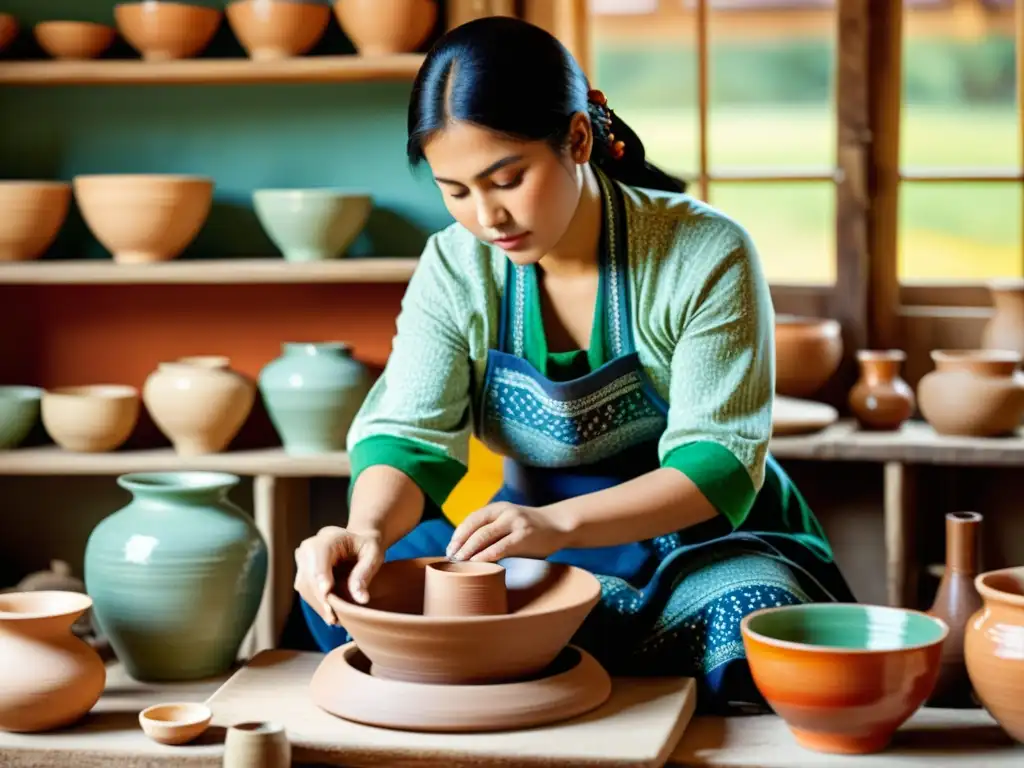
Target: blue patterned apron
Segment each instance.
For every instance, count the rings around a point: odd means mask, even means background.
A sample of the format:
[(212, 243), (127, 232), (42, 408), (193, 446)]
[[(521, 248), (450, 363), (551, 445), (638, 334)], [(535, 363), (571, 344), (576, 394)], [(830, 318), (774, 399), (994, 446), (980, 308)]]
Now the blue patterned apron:
[[(766, 606), (825, 600), (854, 600), (831, 558), (815, 537), (777, 531), (734, 530), (722, 516), (711, 521), (650, 540), (609, 547), (561, 550), (547, 559), (587, 568), (602, 582), (602, 598), (572, 641), (591, 652), (614, 675), (687, 675), (698, 679), (700, 709), (705, 712), (768, 711), (749, 676), (738, 623), (750, 611)], [(618, 188), (602, 177), (605, 222), (600, 253), (608, 310), (605, 343), (613, 358), (596, 370), (565, 382), (547, 378), (525, 359), (526, 269), (508, 262), (497, 349), (490, 350), (476, 420), (478, 439), (504, 458), (503, 486), (493, 500), (536, 507), (612, 487), (660, 467), (657, 444), (667, 425), (668, 406), (653, 388), (634, 347), (628, 289), (628, 257), (624, 209)], [(802, 499), (775, 461), (769, 457), (765, 483), (747, 520), (812, 518)], [(443, 556), (454, 527), (445, 518), (425, 521), (387, 551), (387, 560), (424, 556)], [(325, 651), (350, 640), (344, 628), (327, 626), (307, 604), (301, 605), (318, 646)]]

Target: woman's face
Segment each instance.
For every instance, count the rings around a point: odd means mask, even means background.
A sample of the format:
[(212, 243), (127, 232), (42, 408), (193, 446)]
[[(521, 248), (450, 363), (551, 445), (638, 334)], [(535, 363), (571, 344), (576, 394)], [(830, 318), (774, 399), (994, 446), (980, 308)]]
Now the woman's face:
[(456, 221), (480, 239), (502, 248), (514, 263), (523, 265), (537, 262), (557, 245), (569, 226), (579, 202), (583, 180), (581, 166), (568, 150), (558, 154), (548, 143), (541, 141), (521, 142), (467, 123), (455, 122), (433, 136), (424, 146), (424, 154), (443, 196), (447, 208)]

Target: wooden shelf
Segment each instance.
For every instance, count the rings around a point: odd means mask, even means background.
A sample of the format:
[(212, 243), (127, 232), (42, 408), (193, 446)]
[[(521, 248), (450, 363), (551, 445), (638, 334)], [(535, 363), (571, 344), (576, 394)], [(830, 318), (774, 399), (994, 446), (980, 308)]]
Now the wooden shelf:
[(0, 285), (39, 284), (240, 284), (309, 283), (405, 283), (410, 279), (418, 263), (419, 258), (357, 258), (310, 262), (290, 262), (275, 258), (256, 259), (179, 260), (139, 265), (125, 265), (105, 260), (56, 260), (0, 263)]
[(228, 59), (192, 59), (164, 62), (149, 62), (137, 59), (125, 60), (58, 61), (0, 61), (0, 85), (48, 85), (221, 84), (316, 83), (329, 83), (413, 79), (425, 58), (422, 54), (400, 54), (370, 57), (356, 55), (334, 56), (306, 56), (277, 61), (257, 62), (246, 58)]
[(852, 421), (842, 421), (820, 432), (801, 436), (778, 437), (772, 440), (771, 451), (775, 458), (797, 460), (889, 462), (967, 466), (1024, 466), (1024, 430), (1006, 438), (980, 438), (939, 436), (927, 423), (915, 421), (906, 423), (899, 431), (893, 433), (860, 431)]
[(195, 470), (226, 472), (245, 476), (266, 475), (280, 477), (347, 477), (350, 473), (350, 464), (347, 453), (342, 452), (305, 456), (288, 456), (281, 448), (274, 448), (246, 451), (231, 451), (188, 458), (179, 457), (169, 448), (135, 451), (118, 451), (103, 453), (75, 453), (49, 446), (22, 448), (0, 452), (0, 475), (16, 476), (115, 475), (134, 472), (151, 472)]

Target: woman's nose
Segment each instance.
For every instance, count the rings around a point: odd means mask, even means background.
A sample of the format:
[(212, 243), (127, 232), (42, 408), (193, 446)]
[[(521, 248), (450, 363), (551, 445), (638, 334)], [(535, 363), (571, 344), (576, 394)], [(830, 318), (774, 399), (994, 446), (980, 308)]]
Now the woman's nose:
[(478, 222), (483, 229), (498, 230), (508, 222), (509, 218), (507, 211), (501, 205), (489, 200), (482, 196), (477, 203), (477, 212)]

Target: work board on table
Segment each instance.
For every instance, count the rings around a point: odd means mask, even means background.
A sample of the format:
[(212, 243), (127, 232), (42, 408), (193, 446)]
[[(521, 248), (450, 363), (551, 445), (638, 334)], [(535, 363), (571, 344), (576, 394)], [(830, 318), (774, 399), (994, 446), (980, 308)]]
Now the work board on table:
[(324, 655), (291, 651), (266, 651), (257, 655), (209, 699), (215, 725), (226, 726), (239, 721), (272, 720), (284, 724), (293, 745), (293, 760), (357, 768), (364, 766), (444, 766), (450, 768), (507, 765), (542, 765), (548, 768), (581, 768), (592, 765), (645, 768), (664, 765), (693, 714), (696, 702), (696, 686), (691, 678), (614, 679), (611, 699), (596, 711), (563, 723), (503, 733), (453, 734), (412, 733), (360, 725), (337, 718), (317, 708), (308, 694), (309, 681)]

